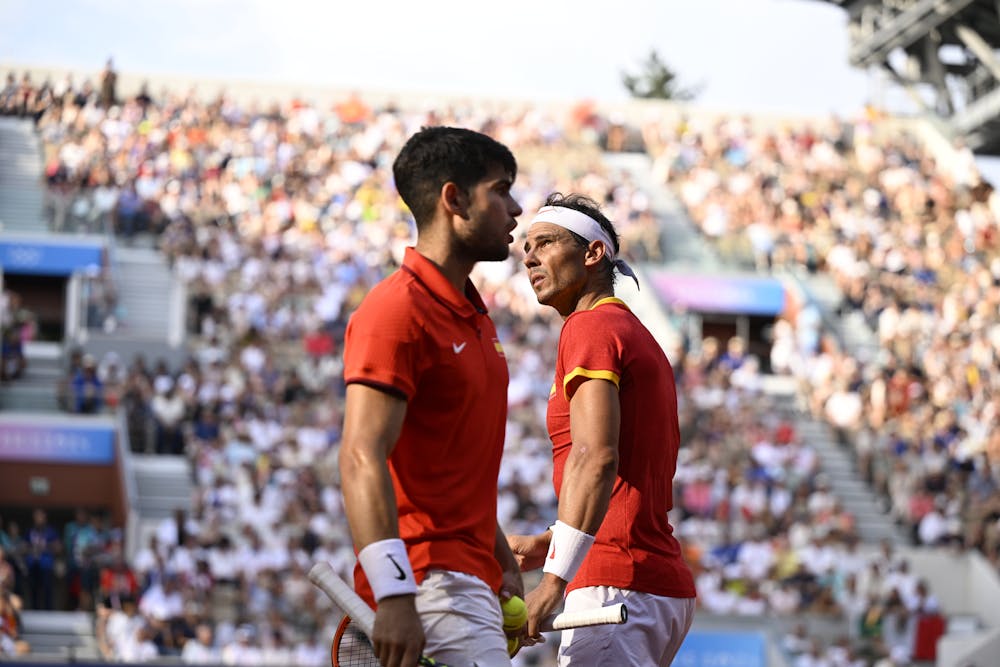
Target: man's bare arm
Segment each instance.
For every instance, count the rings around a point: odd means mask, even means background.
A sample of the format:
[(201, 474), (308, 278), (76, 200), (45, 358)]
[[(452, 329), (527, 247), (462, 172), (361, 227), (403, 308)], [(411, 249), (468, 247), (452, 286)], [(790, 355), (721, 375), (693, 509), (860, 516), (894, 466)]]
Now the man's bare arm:
[(341, 484), (346, 512), (355, 548), (359, 551), (372, 542), (399, 537), (397, 512), (394, 492), (388, 466), (388, 459), (400, 435), (407, 405), (403, 399), (383, 391), (361, 384), (354, 383), (347, 386), (344, 425), (339, 456)]
[[(339, 461), (344, 505), (355, 547), (359, 552), (372, 543), (399, 538), (398, 515), (388, 460), (401, 433), (407, 405), (402, 398), (365, 385), (354, 383), (347, 386), (344, 425)], [(372, 640), (376, 655), (384, 667), (409, 667), (417, 662), (425, 642), (423, 628), (415, 607), (415, 595), (410, 593), (383, 597), (378, 603)]]
[[(565, 524), (571, 533), (594, 535), (600, 527), (607, 511), (617, 474), (620, 421), (620, 409), (618, 389), (614, 383), (601, 379), (591, 379), (581, 384), (570, 401), (570, 420), (572, 447), (565, 466), (559, 498), (558, 516), (560, 523)], [(528, 617), (526, 644), (542, 641), (539, 629), (539, 622), (561, 605), (568, 581), (550, 571), (545, 571), (539, 584), (527, 597)], [(556, 538), (554, 534), (548, 558), (556, 558)], [(560, 558), (566, 558), (568, 554), (560, 551)], [(555, 530), (564, 530), (557, 525)]]
[(564, 469), (558, 511), (559, 520), (584, 532), (592, 535), (597, 532), (606, 514), (617, 473), (620, 424), (620, 407), (618, 387), (611, 382), (601, 379), (591, 379), (581, 384), (570, 401), (570, 420), (572, 447)]

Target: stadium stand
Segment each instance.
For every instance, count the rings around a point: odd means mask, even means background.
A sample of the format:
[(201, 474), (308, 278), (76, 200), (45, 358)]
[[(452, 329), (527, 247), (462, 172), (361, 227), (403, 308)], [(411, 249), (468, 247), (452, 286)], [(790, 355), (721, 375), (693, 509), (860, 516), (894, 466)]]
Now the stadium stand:
[[(908, 266), (943, 268), (912, 252), (893, 260), (891, 248), (934, 248), (927, 237), (890, 213), (915, 202), (916, 186), (941, 195), (946, 177), (901, 135), (872, 121), (835, 124), (826, 135), (803, 125), (772, 133), (732, 118), (707, 125), (663, 119), (642, 129), (649, 157), (601, 153), (604, 116), (529, 112), (514, 105), (487, 113), (472, 105), (425, 111), (359, 101), (331, 110), (290, 97), (266, 108), (228, 98), (131, 95), (112, 105), (69, 85), (20, 95), (12, 111), (32, 117), (43, 142), (48, 223), (54, 231), (85, 229), (106, 235), (112, 257), (81, 292), (87, 334), (78, 353), (69, 353), (62, 393), (66, 410), (116, 413), (129, 506), (117, 525), (101, 513), (79, 517), (58, 541), (75, 560), (61, 583), (94, 627), (76, 657), (137, 661), (168, 659), (233, 664), (323, 664), (335, 614), (303, 577), (309, 563), (322, 557), (346, 574), (354, 564), (337, 489), (335, 455), (343, 391), (338, 354), (346, 319), (362, 294), (395, 266), (412, 230), (383, 170), (409, 132), (424, 123), (455, 123), (487, 130), (513, 147), (521, 165), (516, 195), (529, 216), (550, 190), (581, 190), (604, 202), (647, 286), (654, 267), (698, 265), (715, 272), (786, 267), (798, 308), (775, 319), (766, 357), (748, 350), (745, 336), (690, 335), (674, 311), (662, 316), (663, 341), (677, 371), (686, 444), (677, 470), (675, 522), (698, 576), (702, 624), (763, 635), (772, 665), (904, 664), (924, 658), (935, 620), (950, 609), (896, 529), (854, 474), (864, 475), (901, 524), (917, 533), (936, 502), (916, 517), (913, 488), (892, 488), (898, 462), (914, 468), (908, 479), (968, 519), (961, 544), (997, 558), (989, 511), (997, 487), (986, 446), (967, 471), (948, 457), (965, 442), (942, 421), (942, 443), (882, 441), (873, 388), (878, 363), (913, 365), (898, 349), (921, 328), (900, 329), (859, 351), (845, 347), (842, 333), (826, 326), (814, 295), (819, 276), (847, 316), (865, 325), (891, 301), (921, 306), (920, 297), (947, 297), (913, 276)], [(543, 413), (558, 324), (538, 311), (513, 253), (512, 261), (479, 267), (475, 276), (497, 322), (511, 367), (510, 414), (499, 506), (500, 519), (514, 532), (534, 532), (549, 524), (554, 514)], [(24, 603), (23, 633), (37, 655), (53, 645), (50, 628), (75, 637), (80, 619), (30, 609), (38, 589), (25, 575), (11, 583)], [(885, 378), (883, 419), (912, 417), (904, 436), (937, 419), (916, 409), (917, 389), (931, 396), (937, 377), (924, 366), (921, 380)], [(176, 312), (184, 313), (181, 353), (137, 357), (153, 320), (160, 334), (176, 326)], [(996, 218), (972, 196), (965, 210), (943, 200), (933, 210), (967, 211), (972, 233), (996, 227)], [(979, 402), (966, 372), (966, 422), (992, 423), (989, 403)], [(981, 358), (972, 359), (981, 394), (999, 347), (987, 336)], [(970, 303), (990, 303), (994, 291), (957, 277), (956, 295)], [(28, 544), (9, 521), (3, 527), (14, 568), (22, 565)], [(938, 231), (941, 238), (962, 229), (957, 212)], [(876, 227), (865, 245), (845, 224)], [(541, 650), (521, 656), (519, 664), (547, 664)], [(171, 277), (141, 279), (161, 262)], [(881, 289), (851, 292), (876, 275)], [(962, 514), (963, 502), (984, 508), (982, 516)], [(936, 463), (946, 479), (928, 487)], [(905, 408), (889, 399), (913, 391)], [(980, 318), (996, 329), (996, 309)]]

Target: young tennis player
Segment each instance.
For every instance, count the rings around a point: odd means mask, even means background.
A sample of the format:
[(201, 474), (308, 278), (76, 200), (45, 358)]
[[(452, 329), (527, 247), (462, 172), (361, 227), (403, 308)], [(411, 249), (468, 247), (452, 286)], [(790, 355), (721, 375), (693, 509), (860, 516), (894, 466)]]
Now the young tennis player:
[(339, 461), (345, 507), (358, 557), (355, 588), (376, 610), (372, 642), (382, 667), (413, 667), (421, 653), (449, 665), (505, 666), (510, 664), (498, 596), (523, 595), (519, 567), (496, 520), (497, 482), (506, 422), (508, 367), (494, 325), (469, 275), (476, 262), (506, 260), (520, 207), (510, 194), (517, 166), (508, 148), (485, 135), (464, 129), (431, 126), (410, 137), (392, 166), (397, 190), (417, 221), (417, 243), (406, 251), (402, 267), (371, 291), (349, 322), (345, 342), (346, 409)]

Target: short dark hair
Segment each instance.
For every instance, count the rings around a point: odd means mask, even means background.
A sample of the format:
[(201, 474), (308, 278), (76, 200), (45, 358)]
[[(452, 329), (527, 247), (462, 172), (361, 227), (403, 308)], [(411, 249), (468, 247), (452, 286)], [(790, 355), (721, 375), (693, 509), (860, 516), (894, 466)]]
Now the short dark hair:
[(439, 194), (445, 183), (452, 182), (467, 192), (494, 167), (501, 166), (512, 178), (516, 176), (517, 166), (515, 158), (507, 147), (486, 135), (469, 129), (440, 126), (423, 128), (408, 139), (393, 163), (393, 174), (397, 191), (414, 216), (418, 230), (433, 217)]
[[(567, 195), (558, 192), (554, 192), (547, 197), (543, 206), (557, 206), (572, 209), (584, 214), (596, 221), (608, 235), (612, 242), (614, 254), (617, 256), (620, 250), (620, 240), (612, 222), (601, 212), (599, 203), (585, 195), (577, 193), (571, 193)], [(615, 279), (612, 262), (604, 261), (604, 273), (612, 285)], [(583, 247), (589, 247), (589, 241), (574, 232), (570, 231), (575, 240)]]

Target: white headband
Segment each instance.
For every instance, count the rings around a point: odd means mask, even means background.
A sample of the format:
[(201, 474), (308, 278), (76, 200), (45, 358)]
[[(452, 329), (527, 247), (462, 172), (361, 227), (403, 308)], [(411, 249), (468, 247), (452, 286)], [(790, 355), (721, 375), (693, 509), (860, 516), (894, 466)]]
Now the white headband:
[(632, 278), (638, 287), (639, 283), (635, 273), (629, 265), (622, 259), (615, 259), (614, 245), (609, 235), (597, 221), (582, 212), (566, 207), (555, 205), (540, 208), (528, 227), (540, 222), (554, 224), (570, 231), (582, 237), (589, 243), (598, 239), (604, 244), (606, 256), (615, 268), (622, 274)]

